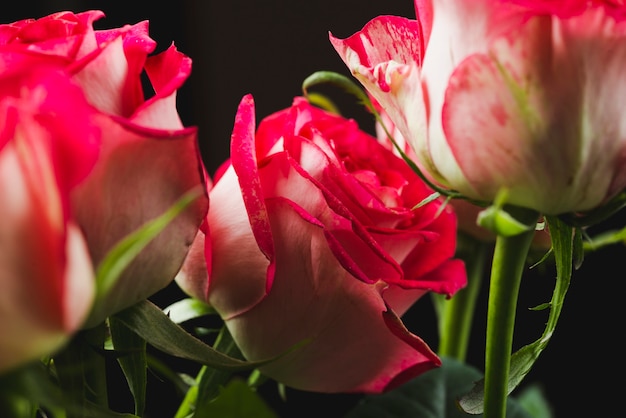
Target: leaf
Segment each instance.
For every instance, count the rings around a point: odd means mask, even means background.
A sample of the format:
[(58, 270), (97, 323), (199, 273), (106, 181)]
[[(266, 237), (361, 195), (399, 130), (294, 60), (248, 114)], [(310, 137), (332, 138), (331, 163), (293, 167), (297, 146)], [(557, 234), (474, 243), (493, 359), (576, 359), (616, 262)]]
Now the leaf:
[(212, 402), (205, 405), (203, 417), (236, 418), (278, 418), (277, 414), (271, 410), (261, 397), (246, 384), (243, 380), (237, 378), (230, 381), (220, 392), (219, 396)]
[(129, 385), (129, 388), (133, 396), (135, 408), (135, 414), (139, 416), (143, 415), (146, 401), (147, 373), (146, 341), (133, 332), (115, 317), (111, 317), (109, 320), (114, 349), (118, 355), (117, 359)]
[[(509, 394), (518, 386), (530, 371), (535, 362), (550, 340), (556, 327), (562, 308), (567, 290), (571, 279), (573, 262), (574, 240), (574, 233), (573, 228), (557, 217), (547, 216), (546, 219), (548, 223), (557, 270), (557, 276), (553, 293), (550, 303), (550, 309), (546, 327), (541, 337), (534, 342), (523, 347), (511, 356), (508, 390)], [(474, 414), (479, 414), (483, 412), (484, 382), (482, 378), (469, 393), (461, 398), (459, 403), (466, 412)]]
[(525, 388), (518, 394), (517, 399), (522, 406), (531, 414), (533, 418), (551, 418), (553, 415), (552, 409), (545, 397), (545, 395), (541, 386), (536, 383)]
[[(5, 417), (39, 416), (53, 418), (83, 417), (94, 418), (140, 418), (136, 415), (116, 412), (85, 399), (78, 403), (68, 398), (52, 378), (53, 373), (40, 362), (36, 362), (4, 374), (0, 378), (0, 416)], [(29, 409), (36, 413), (22, 414)], [(10, 407), (20, 408), (19, 410)]]
[(106, 378), (106, 361), (104, 355), (104, 343), (107, 331), (105, 322), (103, 322), (97, 326), (77, 332), (62, 350), (54, 354), (52, 362), (59, 386), (74, 412), (69, 416), (74, 417), (81, 417), (86, 415), (86, 411), (93, 406), (97, 405), (104, 409), (108, 402), (108, 390)]
[(123, 271), (146, 246), (161, 232), (190, 204), (201, 195), (201, 191), (197, 189), (193, 189), (181, 197), (170, 209), (160, 216), (148, 222), (143, 226), (134, 232), (122, 239), (116, 246), (111, 249), (97, 267), (96, 276), (97, 298), (104, 298), (113, 287)]
[(270, 360), (251, 362), (245, 361), (228, 356), (214, 349), (197, 338), (172, 321), (165, 313), (150, 301), (145, 300), (114, 315), (114, 317), (145, 340), (149, 344), (163, 352), (173, 356), (189, 360), (221, 370), (239, 371), (253, 369), (269, 362)]
[[(199, 379), (197, 396), (195, 404), (196, 411), (194, 417), (200, 417), (211, 416), (211, 410), (213, 401), (220, 395), (220, 388), (230, 380), (231, 373), (219, 370), (204, 369), (201, 378)], [(243, 356), (236, 345), (230, 333), (227, 328), (223, 326), (215, 343), (215, 348), (223, 352), (243, 359)]]
[(196, 298), (185, 298), (173, 303), (162, 310), (169, 316), (172, 321), (178, 324), (203, 316), (212, 314), (216, 314), (216, 311), (208, 304)]
[(618, 230), (609, 230), (594, 236), (584, 243), (583, 247), (585, 251), (596, 251), (609, 245), (618, 244), (626, 244), (626, 227)]
[(67, 402), (58, 386), (51, 378), (49, 371), (45, 365), (38, 361), (4, 373), (0, 377), (0, 416), (27, 416), (25, 415), (18, 415), (18, 411), (32, 410), (41, 407), (46, 409), (49, 413), (51, 418), (66, 418), (65, 410)]
[(147, 352), (147, 366), (151, 373), (160, 379), (169, 381), (173, 386), (177, 396), (183, 397), (190, 389), (194, 384), (194, 378), (184, 373), (176, 371), (168, 364), (157, 357)]
[[(459, 418), (466, 418), (467, 416), (457, 405), (457, 398), (468, 391), (477, 379), (481, 378), (482, 374), (476, 369), (452, 358), (444, 357), (440, 368), (431, 370), (391, 391), (384, 394), (367, 396), (343, 418), (346, 418)], [(507, 418), (533, 418), (514, 398), (508, 398), (507, 403)]]

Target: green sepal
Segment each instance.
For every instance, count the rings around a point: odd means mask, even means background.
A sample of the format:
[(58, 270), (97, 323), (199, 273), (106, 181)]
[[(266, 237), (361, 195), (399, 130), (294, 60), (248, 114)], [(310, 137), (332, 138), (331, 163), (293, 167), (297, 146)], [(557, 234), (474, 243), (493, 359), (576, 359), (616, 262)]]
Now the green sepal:
[(309, 102), (310, 103), (327, 111), (341, 116), (341, 112), (337, 105), (330, 99), (326, 96), (322, 94), (309, 92), (306, 97)]
[(322, 84), (329, 84), (337, 86), (346, 92), (356, 97), (359, 103), (365, 106), (367, 110), (375, 115), (376, 111), (371, 101), (362, 88), (351, 79), (341, 74), (330, 71), (317, 71), (306, 78), (302, 84), (302, 90), (305, 97), (315, 103), (319, 97), (309, 92), (309, 89), (314, 86)]
[[(540, 338), (534, 342), (521, 348), (511, 356), (508, 389), (509, 394), (518, 386), (530, 371), (540, 354), (545, 349), (553, 334), (556, 327), (570, 282), (572, 274), (574, 243), (574, 229), (557, 217), (547, 216), (546, 220), (548, 225), (552, 243), (552, 248), (555, 258), (557, 276), (553, 293), (549, 305), (550, 309), (545, 330)], [(479, 414), (483, 412), (484, 389), (484, 380), (480, 379), (476, 384), (473, 389), (459, 400), (460, 407), (469, 414)]]
[(492, 232), (497, 235), (508, 237), (514, 236), (535, 229), (537, 224), (537, 213), (517, 207), (511, 207), (498, 202), (498, 196), (494, 204), (480, 211), (477, 217), (477, 224), (482, 227)]
[(626, 205), (626, 191), (623, 191), (615, 196), (609, 201), (598, 208), (582, 214), (574, 213), (561, 216), (564, 222), (573, 226), (580, 227), (587, 227), (596, 225), (608, 219), (624, 208)]
[(414, 206), (413, 206), (411, 210), (415, 210), (426, 205), (431, 202), (436, 200), (442, 196), (439, 192), (435, 192), (433, 193), (432, 193)]

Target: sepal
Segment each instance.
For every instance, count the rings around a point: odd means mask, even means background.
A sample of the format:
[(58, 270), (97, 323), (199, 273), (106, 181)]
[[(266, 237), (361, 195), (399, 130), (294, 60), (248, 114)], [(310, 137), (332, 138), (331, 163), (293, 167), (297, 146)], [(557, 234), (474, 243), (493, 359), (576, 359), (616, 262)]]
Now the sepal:
[(506, 201), (508, 194), (507, 189), (502, 189), (495, 198), (493, 204), (479, 212), (477, 219), (477, 224), (499, 236), (509, 237), (521, 234), (536, 229), (537, 225), (538, 215), (535, 211), (519, 207), (507, 205)]

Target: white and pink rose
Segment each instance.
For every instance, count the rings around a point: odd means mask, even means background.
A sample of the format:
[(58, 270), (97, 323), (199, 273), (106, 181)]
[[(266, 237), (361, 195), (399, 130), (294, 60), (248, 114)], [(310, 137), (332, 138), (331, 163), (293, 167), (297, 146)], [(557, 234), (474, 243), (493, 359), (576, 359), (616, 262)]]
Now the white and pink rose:
[(417, 20), (393, 16), (380, 16), (367, 23), (362, 30), (346, 39), (331, 38), (331, 42), (352, 73), (381, 105), (415, 152), (417, 164), (442, 186), (457, 190), (471, 198), (490, 202), (503, 188), (508, 190), (508, 203), (551, 215), (592, 210), (606, 202), (626, 187), (626, 120), (623, 116), (626, 93), (626, 79), (622, 76), (626, 62), (626, 7), (619, 1), (443, 0), (415, 0)]
[(356, 123), (310, 105), (304, 98), (296, 98), (291, 107), (264, 118), (256, 130), (253, 98), (245, 95), (239, 107), (231, 142), (231, 158), (215, 177), (205, 232), (199, 235), (191, 256), (177, 281), (186, 292), (211, 304), (219, 312), (243, 354), (250, 360), (268, 359), (284, 353), (302, 341), (308, 344), (261, 368), (263, 373), (291, 387), (320, 392), (382, 392), (442, 363), (425, 342), (406, 328), (400, 318), (420, 297), (432, 291), (450, 296), (466, 284), (464, 264), (455, 258), (456, 216), (439, 199), (416, 209), (417, 204), (432, 193), (408, 166), (373, 137), (360, 130)]

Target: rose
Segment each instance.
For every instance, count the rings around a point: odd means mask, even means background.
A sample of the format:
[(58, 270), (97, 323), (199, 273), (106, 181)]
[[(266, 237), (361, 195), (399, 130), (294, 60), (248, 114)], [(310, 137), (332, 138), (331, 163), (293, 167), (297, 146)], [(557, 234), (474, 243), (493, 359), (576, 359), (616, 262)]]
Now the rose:
[[(99, 10), (81, 13), (61, 12), (36, 20), (31, 19), (0, 26), (0, 61), (9, 62), (5, 71), (20, 71), (26, 64), (39, 66), (60, 65), (72, 76), (72, 80), (80, 86), (91, 104), (101, 111), (95, 123), (103, 129), (102, 148), (95, 168), (83, 184), (72, 193), (72, 204), (77, 221), (85, 235), (94, 265), (98, 264), (118, 241), (168, 209), (186, 192), (195, 187), (203, 187), (204, 171), (198, 147), (196, 127), (184, 128), (176, 109), (176, 92), (190, 74), (191, 60), (176, 50), (173, 44), (163, 52), (148, 57), (157, 44), (148, 36), (148, 21), (109, 30), (93, 30), (93, 22), (104, 15)], [(170, 283), (181, 266), (200, 222), (206, 213), (208, 202), (205, 196), (197, 200), (172, 222), (129, 266), (109, 294), (100, 296), (86, 325), (95, 325), (109, 315), (146, 298)], [(145, 70), (155, 94), (146, 100), (143, 92), (141, 74)]]
[[(449, 203), (454, 209), (457, 218), (458, 228), (458, 232), (468, 235), (473, 239), (483, 242), (495, 242), (496, 238), (496, 234), (478, 224), (479, 213), (485, 208), (462, 198), (456, 199), (451, 199)], [(378, 113), (379, 119), (375, 125), (375, 129), (376, 135), (381, 144), (390, 149), (399, 156), (401, 155), (400, 150), (408, 158), (413, 161), (417, 160), (416, 156), (409, 144), (386, 112), (374, 98), (370, 98), (374, 107)], [(533, 249), (544, 250), (550, 249), (551, 244), (551, 239), (547, 228), (537, 231), (532, 243)]]
[(2, 372), (49, 353), (61, 346), (71, 334), (79, 328), (89, 312), (94, 294), (94, 274), (86, 244), (78, 226), (71, 216), (70, 194), (90, 171), (98, 156), (100, 131), (94, 123), (94, 110), (87, 103), (80, 89), (70, 81), (65, 73), (53, 68), (34, 67), (9, 75), (0, 73), (0, 202), (0, 335), (0, 368)]
[(508, 189), (508, 202), (552, 215), (595, 209), (623, 190), (626, 184), (626, 124), (623, 117), (623, 99), (626, 87), (622, 73), (626, 59), (624, 6), (608, 1), (468, 1), (416, 0), (417, 21), (388, 15), (375, 18), (356, 34), (344, 40), (331, 37), (331, 42), (356, 77), (381, 104), (415, 151), (418, 164), (443, 186), (458, 190), (469, 197), (490, 202), (502, 188)]
[[(177, 281), (184, 291), (211, 304), (218, 311), (244, 356), (251, 360), (269, 359), (284, 353), (302, 341), (308, 343), (260, 369), (263, 373), (289, 386), (305, 390), (325, 392), (382, 392), (440, 364), (440, 360), (424, 341), (407, 330), (399, 318), (417, 300), (430, 290), (450, 296), (466, 284), (463, 262), (454, 259), (456, 220), (453, 212), (438, 200), (413, 208), (432, 193), (404, 163), (351, 121), (309, 105), (304, 98), (295, 98), (293, 105), (264, 119), (256, 131), (252, 96), (246, 96), (240, 104), (231, 141), (231, 159), (215, 177), (205, 232), (199, 236), (190, 257)], [(199, 265), (201, 246), (205, 246), (206, 265)]]

